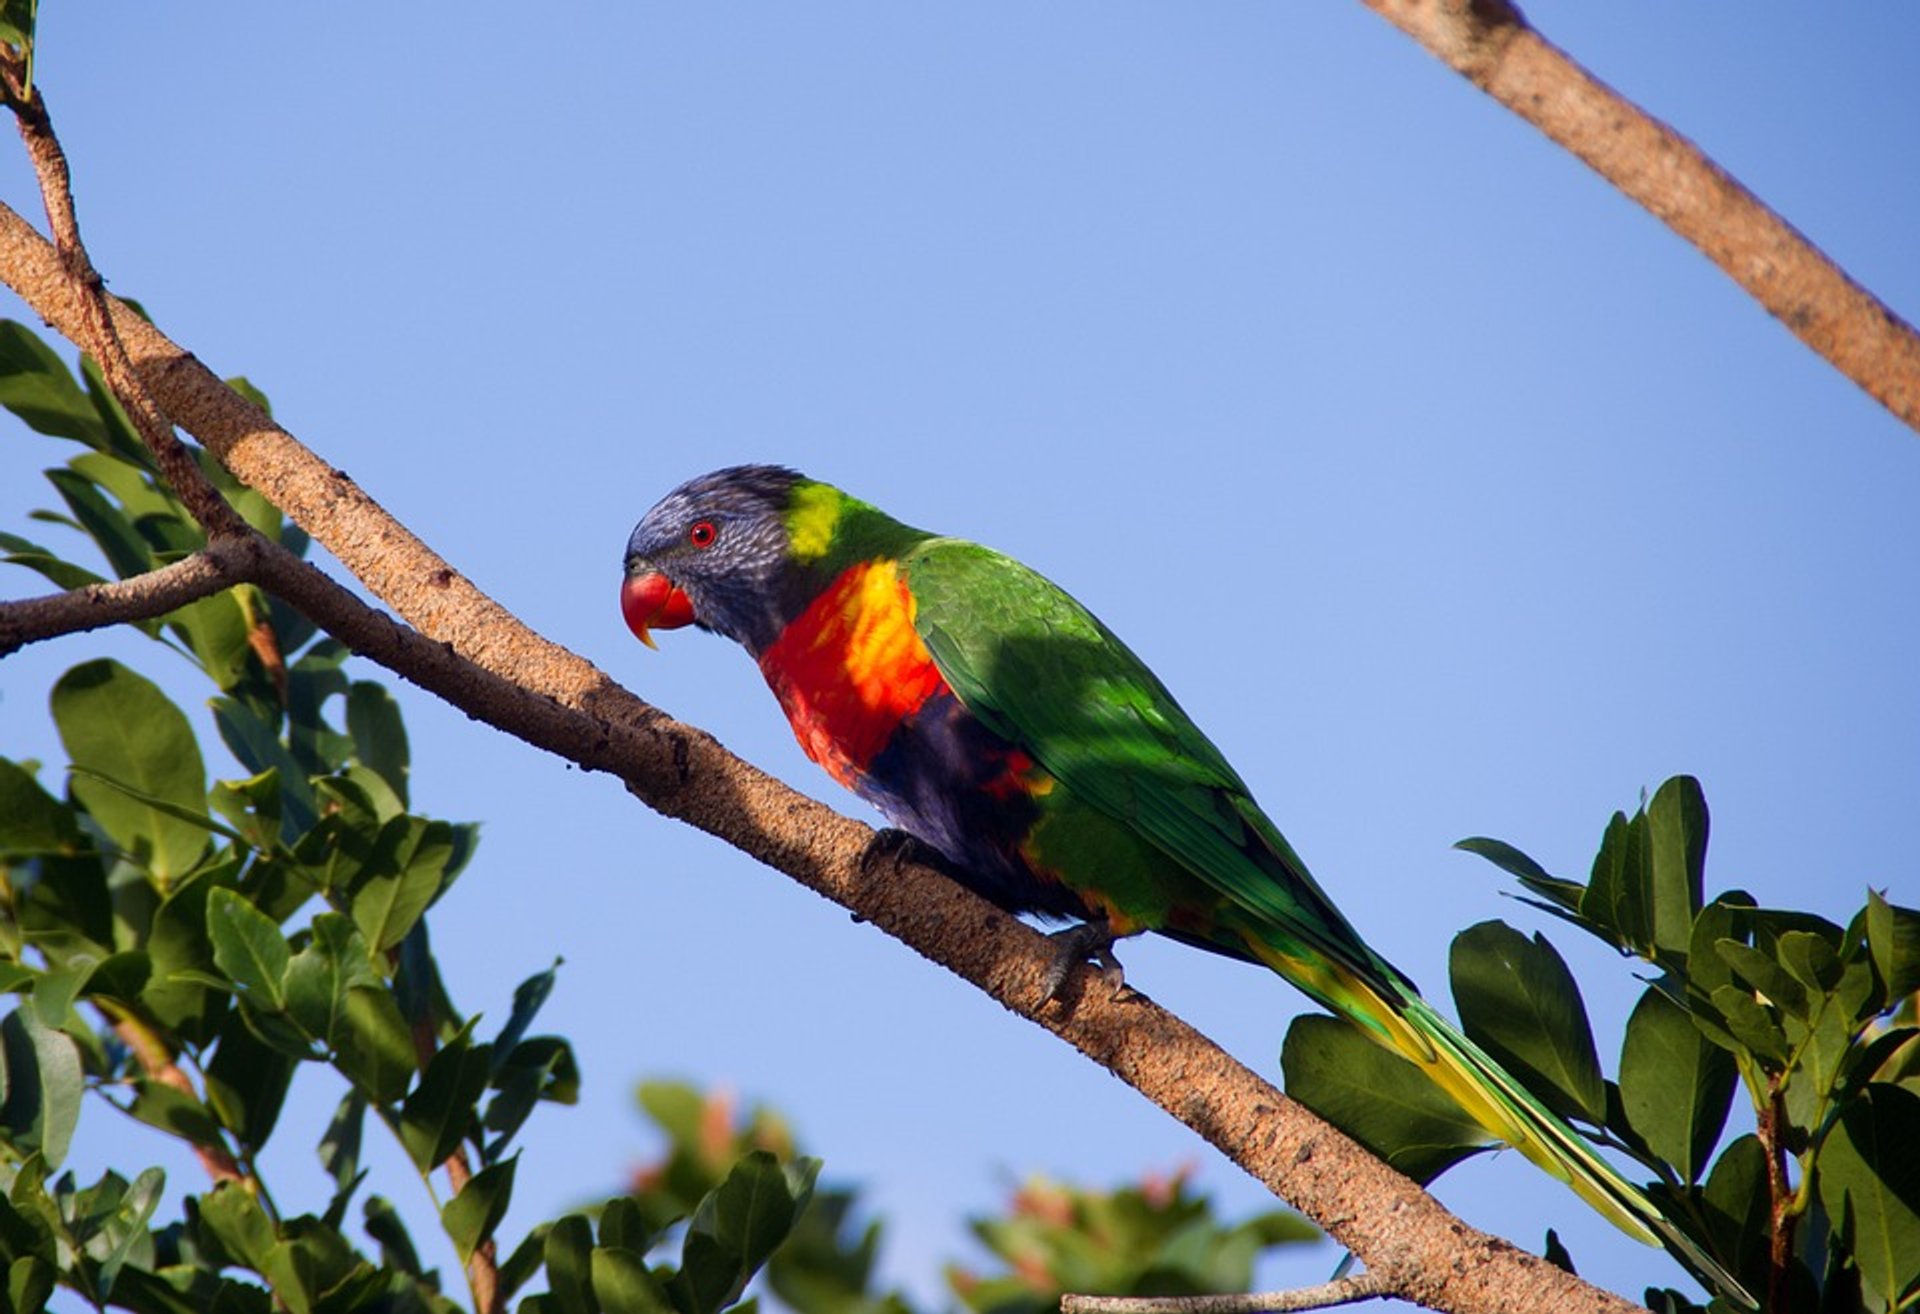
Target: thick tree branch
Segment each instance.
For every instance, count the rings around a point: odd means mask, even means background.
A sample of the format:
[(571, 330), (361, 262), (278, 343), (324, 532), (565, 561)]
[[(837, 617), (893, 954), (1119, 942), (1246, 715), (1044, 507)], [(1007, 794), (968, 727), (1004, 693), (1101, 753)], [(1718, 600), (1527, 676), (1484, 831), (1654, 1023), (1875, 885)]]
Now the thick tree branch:
[[(273, 552), (262, 556), (258, 579), (359, 651), (479, 718), (585, 767), (615, 773), (648, 805), (715, 835), (846, 907), (1092, 1057), (1192, 1128), (1357, 1254), (1388, 1291), (1436, 1309), (1466, 1311), (1625, 1311), (1635, 1307), (1457, 1220), (1430, 1197), (1296, 1104), (1180, 1020), (1138, 995), (1111, 1000), (1091, 972), (1076, 973), (1064, 1004), (1048, 1004), (1042, 987), (1052, 950), (1040, 935), (937, 873), (875, 849), (871, 830), (784, 786), (616, 685), (584, 659), (540, 637), (438, 557), (354, 485), (138, 316), (114, 302), (115, 324), (142, 378), (170, 415), (207, 445), (242, 480), (264, 492), (419, 630), (418, 634), (374, 611), (301, 562), (295, 571)], [(0, 206), (0, 276), (63, 334), (79, 330), (75, 293), (51, 250), (16, 214)]]
[(1608, 87), (1538, 34), (1508, 0), (1363, 0), (1374, 10), (1514, 113), (1531, 123), (1702, 251), (1800, 339), (1912, 428), (1920, 431), (1920, 337), (1911, 325), (1850, 277), (1777, 214), (1684, 137)]

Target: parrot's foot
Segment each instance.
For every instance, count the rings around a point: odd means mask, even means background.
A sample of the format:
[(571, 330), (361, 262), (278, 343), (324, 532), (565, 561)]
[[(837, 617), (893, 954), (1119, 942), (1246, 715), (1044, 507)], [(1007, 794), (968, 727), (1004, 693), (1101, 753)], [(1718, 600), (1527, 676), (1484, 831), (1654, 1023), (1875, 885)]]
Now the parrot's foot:
[(1098, 965), (1102, 981), (1109, 987), (1111, 998), (1117, 999), (1126, 989), (1124, 969), (1111, 950), (1117, 938), (1105, 919), (1086, 922), (1052, 933), (1047, 937), (1056, 949), (1043, 982), (1047, 1002), (1059, 999), (1067, 979), (1076, 964), (1090, 961)]
[(941, 854), (907, 831), (892, 827), (883, 827), (876, 830), (860, 857), (862, 869), (870, 874), (878, 864), (889, 863), (895, 866), (906, 863), (930, 866), (945, 873), (947, 864)]

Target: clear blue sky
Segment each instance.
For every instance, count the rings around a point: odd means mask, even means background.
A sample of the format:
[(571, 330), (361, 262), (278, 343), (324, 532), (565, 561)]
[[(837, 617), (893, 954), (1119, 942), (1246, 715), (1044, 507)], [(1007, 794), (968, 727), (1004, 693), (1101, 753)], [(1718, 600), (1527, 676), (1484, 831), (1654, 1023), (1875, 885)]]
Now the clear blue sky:
[[(1491, 833), (1581, 876), (1607, 815), (1678, 771), (1703, 778), (1715, 816), (1708, 882), (1845, 919), (1873, 884), (1920, 903), (1910, 836), (1920, 789), (1920, 441), (1795, 341), (1692, 249), (1357, 4), (910, 6), (875, 3), (383, 7), (376, 22), (315, 5), (46, 6), (39, 70), (74, 162), (81, 217), (99, 267), (215, 369), (252, 376), (285, 423), (527, 622), (806, 791), (849, 805), (800, 755), (752, 666), (722, 641), (687, 631), (651, 654), (631, 643), (614, 605), (624, 536), (654, 498), (690, 474), (748, 458), (793, 463), (923, 525), (993, 543), (1046, 570), (1126, 636), (1209, 729), (1363, 932), (1436, 995), (1451, 934), (1488, 916), (1541, 926), (1455, 838)], [(565, 956), (545, 1023), (574, 1037), (587, 1080), (583, 1104), (533, 1119), (512, 1227), (610, 1188), (647, 1147), (628, 1089), (645, 1074), (721, 1082), (787, 1109), (835, 1179), (859, 1181), (891, 1223), (887, 1272), (931, 1294), (941, 1257), (970, 1254), (959, 1222), (1036, 1169), (1101, 1184), (1189, 1161), (1236, 1212), (1258, 1206), (1260, 1190), (1129, 1090), (872, 929), (622, 793), (409, 692), (419, 806), (486, 824), (482, 853), (435, 921), (436, 942), (460, 1004), (502, 1018), (514, 982)], [(1897, 309), (1920, 314), (1918, 9), (1563, 0), (1526, 6), (1547, 34), (1703, 146)], [(1471, 1221), (1535, 1247), (1550, 1223), (1589, 1274), (1624, 1291), (1679, 1275), (1509, 1153), (1443, 1178), (1439, 1194)], [(1168, 944), (1128, 952), (1129, 979), (1268, 1072), (1300, 996), (1263, 974)], [(41, 646), (0, 663), (0, 752), (58, 758), (42, 700), (58, 671), (103, 651), (164, 653), (96, 636)], [(325, 1093), (304, 1085), (282, 1128), (281, 1191), (317, 1203)], [(1552, 927), (1609, 1039), (1635, 996), (1628, 968)], [(0, 434), (0, 525), (19, 530), (55, 444)], [(81, 1124), (81, 1170), (148, 1152), (98, 1108)], [(20, 153), (0, 149), (0, 197), (38, 216)], [(1335, 1259), (1322, 1247), (1265, 1276), (1287, 1285), (1323, 1279)], [(421, 1218), (407, 1178), (388, 1189)]]

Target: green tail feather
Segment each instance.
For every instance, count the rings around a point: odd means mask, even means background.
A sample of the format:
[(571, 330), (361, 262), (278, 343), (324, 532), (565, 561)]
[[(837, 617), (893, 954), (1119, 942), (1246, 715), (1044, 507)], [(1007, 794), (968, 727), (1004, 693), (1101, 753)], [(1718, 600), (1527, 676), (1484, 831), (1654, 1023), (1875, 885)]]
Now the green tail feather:
[(1396, 1034), (1394, 1048), (1420, 1067), (1488, 1131), (1520, 1151), (1529, 1161), (1563, 1182), (1622, 1231), (1646, 1243), (1660, 1245), (1710, 1289), (1751, 1310), (1759, 1305), (1732, 1274), (1665, 1216), (1646, 1194), (1601, 1157), (1579, 1134), (1549, 1110), (1503, 1068), (1416, 994), (1403, 990), (1393, 1011), (1424, 1044), (1415, 1049)]

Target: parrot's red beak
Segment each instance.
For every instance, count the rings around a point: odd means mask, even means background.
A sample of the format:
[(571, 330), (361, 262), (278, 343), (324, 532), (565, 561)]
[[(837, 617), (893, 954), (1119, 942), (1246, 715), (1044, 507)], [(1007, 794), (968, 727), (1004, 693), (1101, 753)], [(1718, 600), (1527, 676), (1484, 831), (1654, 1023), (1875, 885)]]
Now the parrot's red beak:
[(627, 624), (639, 640), (651, 648), (657, 647), (650, 636), (650, 630), (681, 628), (695, 620), (694, 608), (687, 594), (673, 584), (663, 572), (648, 571), (624, 578), (621, 593), (621, 609)]

